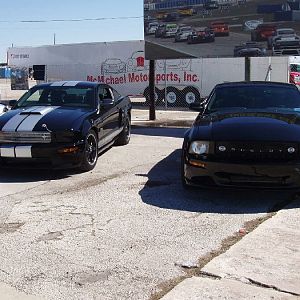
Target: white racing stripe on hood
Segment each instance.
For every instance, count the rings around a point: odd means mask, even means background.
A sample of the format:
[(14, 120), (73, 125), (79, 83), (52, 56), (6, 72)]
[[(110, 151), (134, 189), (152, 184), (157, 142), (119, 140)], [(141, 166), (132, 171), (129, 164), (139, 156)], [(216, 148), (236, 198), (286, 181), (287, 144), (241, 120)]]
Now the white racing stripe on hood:
[[(28, 115), (23, 115), (17, 114), (7, 121), (7, 123), (3, 126), (2, 131), (15, 131), (16, 129), (23, 120), (27, 118)], [(32, 107), (28, 109), (22, 112), (30, 112), (34, 110), (35, 108), (36, 107)]]
[(30, 114), (26, 116), (28, 117), (21, 123), (17, 129), (17, 131), (32, 131), (38, 122), (46, 115), (52, 111), (58, 108), (60, 106), (54, 106), (52, 107), (38, 107), (35, 111), (34, 109), (34, 114)]
[[(13, 117), (3, 126), (2, 131), (32, 131), (33, 129), (40, 120), (47, 114), (59, 107), (60, 106), (47, 107), (49, 106), (35, 106), (37, 107), (33, 107), (26, 109)], [(33, 114), (29, 114), (33, 112), (35, 113)]]

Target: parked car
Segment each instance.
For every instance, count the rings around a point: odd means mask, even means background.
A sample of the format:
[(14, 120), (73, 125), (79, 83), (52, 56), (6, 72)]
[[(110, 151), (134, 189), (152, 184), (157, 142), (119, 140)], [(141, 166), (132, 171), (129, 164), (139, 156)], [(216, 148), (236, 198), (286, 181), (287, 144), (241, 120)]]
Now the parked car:
[(277, 28), (277, 26), (276, 24), (268, 23), (261, 23), (263, 24), (258, 24), (256, 28), (255, 29), (251, 31), (251, 41), (266, 41), (273, 35)]
[(61, 82), (47, 83), (35, 86), (22, 96), (18, 101), (14, 100), (10, 102), (12, 109), (0, 116), (0, 167), (9, 167), (14, 165), (30, 167), (34, 166), (46, 168), (50, 167), (57, 168), (79, 168), (83, 171), (93, 170), (97, 162), (98, 154), (113, 145), (126, 145), (130, 139), (131, 102), (127, 96), (122, 96), (114, 89), (108, 85), (94, 82), (72, 82)]
[(296, 85), (285, 83), (259, 82), (234, 82), (216, 85), (208, 98), (201, 106), (192, 104), (193, 109), (200, 112), (193, 125), (185, 134), (182, 149), (181, 178), (183, 186), (187, 188), (194, 186), (206, 186), (266, 188), (300, 188), (300, 161), (299, 157), (300, 129), (300, 93)]
[(234, 47), (234, 56), (237, 57), (250, 57), (261, 56), (265, 56), (267, 52), (266, 48), (262, 45), (256, 42), (253, 42), (249, 41), (251, 42), (246, 42), (241, 44)]
[(188, 37), (192, 32), (193, 30), (191, 26), (183, 26), (179, 28), (178, 28), (177, 32), (176, 32), (174, 41), (176, 42), (187, 41)]
[(165, 23), (160, 23), (155, 32), (155, 37), (158, 38), (162, 37), (163, 33), (165, 29), (166, 25)]
[(175, 24), (171, 23), (173, 24), (166, 24), (166, 25), (162, 33), (162, 37), (165, 38), (175, 37), (178, 27), (178, 25), (174, 23)]
[(103, 75), (110, 74), (114, 74), (125, 73), (126, 71), (126, 63), (117, 58), (109, 58), (104, 61), (101, 66), (101, 74)]
[(145, 34), (147, 35), (151, 35), (155, 34), (156, 29), (158, 28), (159, 24), (158, 22), (152, 22), (148, 24), (145, 28)]
[(290, 28), (280, 28), (275, 31), (271, 37), (269, 37), (268, 42), (268, 49), (277, 48), (279, 48), (300, 47), (300, 40), (299, 36), (295, 33), (294, 29)]
[(213, 31), (216, 37), (217, 36), (229, 36), (229, 27), (227, 23), (220, 21), (215, 21), (210, 24), (210, 27)]
[(299, 55), (300, 51), (300, 38), (295, 32), (292, 28), (282, 28), (276, 30), (272, 37), (270, 37), (268, 41), (268, 45), (269, 49), (272, 49), (273, 54), (276, 55), (290, 54)]
[(208, 27), (201, 27), (193, 29), (192, 33), (188, 36), (187, 42), (188, 44), (206, 42), (214, 42), (215, 40), (215, 36), (213, 30)]
[(0, 115), (3, 114), (3, 113), (8, 111), (8, 107), (4, 104), (0, 103)]

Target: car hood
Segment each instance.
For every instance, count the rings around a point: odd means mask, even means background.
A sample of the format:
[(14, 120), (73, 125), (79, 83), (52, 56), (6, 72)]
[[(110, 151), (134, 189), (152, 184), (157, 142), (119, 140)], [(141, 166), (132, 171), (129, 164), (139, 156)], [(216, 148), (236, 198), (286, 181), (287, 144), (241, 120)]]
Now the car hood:
[(83, 119), (93, 111), (89, 110), (80, 108), (55, 106), (34, 106), (29, 108), (15, 109), (11, 110), (0, 117), (0, 130), (7, 131), (42, 131), (46, 130), (55, 131), (61, 131), (71, 129), (75, 130), (79, 130)]
[(200, 139), (204, 140), (227, 141), (292, 141), (300, 142), (300, 115), (295, 112), (260, 112), (255, 111), (251, 112), (240, 112), (214, 113), (210, 115), (199, 115), (195, 121), (193, 126), (190, 132), (190, 136), (192, 140)]

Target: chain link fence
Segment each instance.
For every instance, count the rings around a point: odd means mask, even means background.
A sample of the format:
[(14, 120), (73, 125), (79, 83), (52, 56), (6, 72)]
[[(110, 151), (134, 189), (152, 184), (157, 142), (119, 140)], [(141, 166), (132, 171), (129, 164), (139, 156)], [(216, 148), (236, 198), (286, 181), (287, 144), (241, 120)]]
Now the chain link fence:
[[(206, 58), (204, 59), (184, 59), (160, 60), (156, 61), (155, 70), (155, 104), (157, 108), (166, 109), (172, 109), (176, 108), (185, 109), (192, 103), (200, 102), (207, 96), (216, 84), (225, 82), (244, 81), (245, 77), (245, 58)], [(46, 76), (45, 80), (49, 82), (56, 81), (74, 80), (100, 82), (108, 84), (114, 87), (119, 93), (129, 95), (139, 100), (133, 102), (135, 106), (149, 106), (149, 61), (131, 58), (126, 62), (119, 59), (108, 59), (99, 64), (84, 64), (46, 65)], [(288, 82), (288, 68), (289, 64), (288, 57), (263, 57), (261, 58), (251, 58), (251, 80), (269, 80), (283, 82)]]
[[(156, 62), (155, 77), (155, 103), (158, 108), (187, 108), (192, 103), (202, 102), (204, 98), (207, 97), (214, 86), (219, 83), (244, 80), (245, 75), (244, 60), (243, 58), (238, 58), (218, 59), (215, 58), (211, 59), (192, 59), (170, 60), (161, 60)], [(147, 106), (149, 100), (149, 89), (148, 86), (144, 92)]]

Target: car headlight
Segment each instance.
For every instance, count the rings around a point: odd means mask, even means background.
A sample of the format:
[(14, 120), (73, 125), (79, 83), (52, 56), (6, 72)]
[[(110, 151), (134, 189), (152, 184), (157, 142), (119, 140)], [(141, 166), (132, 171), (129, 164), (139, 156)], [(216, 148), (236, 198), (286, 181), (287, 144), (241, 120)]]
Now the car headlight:
[(207, 141), (193, 141), (190, 146), (189, 149), (189, 154), (195, 154), (199, 155), (206, 154), (209, 152), (209, 142)]

